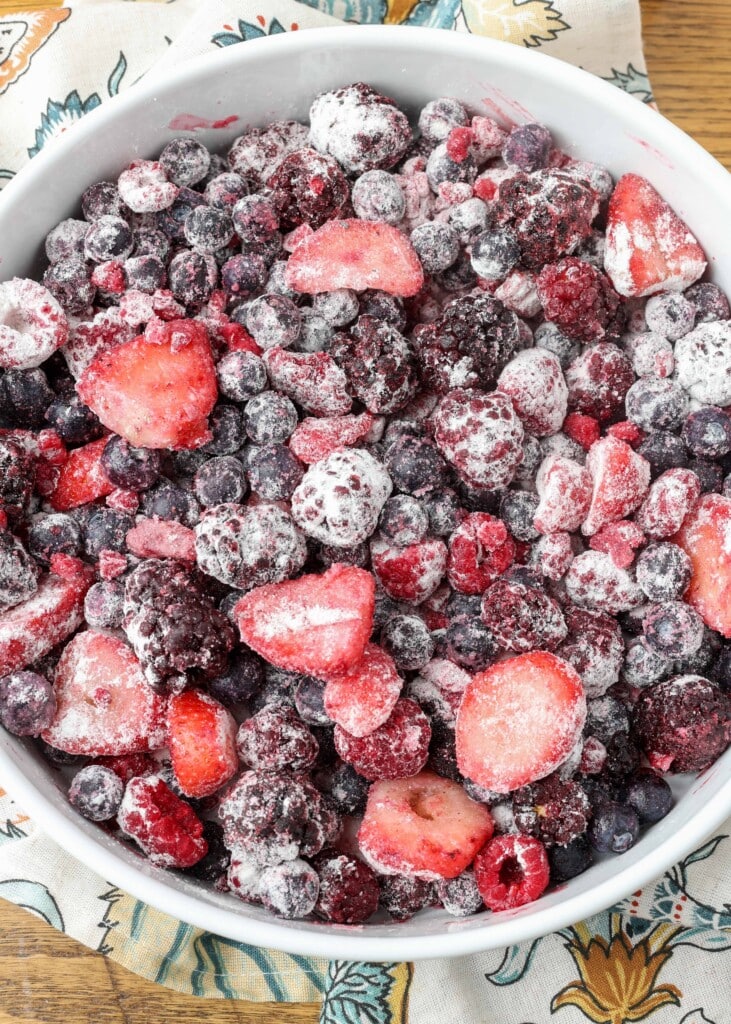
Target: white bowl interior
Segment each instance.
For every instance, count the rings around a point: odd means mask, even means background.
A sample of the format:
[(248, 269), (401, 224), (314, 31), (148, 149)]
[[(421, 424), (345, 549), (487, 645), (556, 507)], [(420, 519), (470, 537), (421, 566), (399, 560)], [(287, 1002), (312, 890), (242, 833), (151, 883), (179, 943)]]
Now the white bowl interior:
[[(149, 79), (94, 112), (43, 151), (0, 195), (0, 278), (24, 275), (39, 269), (44, 236), (61, 218), (78, 213), (80, 193), (92, 182), (117, 175), (131, 158), (155, 156), (169, 139), (182, 134), (174, 122), (182, 113), (213, 121), (237, 118), (223, 127), (196, 131), (197, 138), (221, 151), (247, 127), (286, 117), (306, 119), (311, 100), (321, 91), (362, 79), (395, 98), (411, 115), (435, 96), (455, 96), (476, 112), (508, 121), (540, 120), (551, 127), (560, 146), (574, 156), (603, 163), (617, 176), (629, 170), (647, 176), (687, 221), (711, 257), (713, 279), (731, 293), (731, 186), (723, 168), (683, 133), (648, 108), (591, 76), (543, 55), (487, 40), (434, 30), (374, 28), (310, 30), (252, 42), (202, 58), (157, 81)], [(519, 910), (456, 920), (439, 911), (423, 912), (407, 923), (349, 927), (277, 920), (265, 912), (178, 875), (161, 871), (81, 818), (68, 805), (59, 776), (29, 743), (0, 732), (0, 778), (21, 803), (61, 845), (90, 867), (143, 900), (186, 921), (235, 940), (307, 954), (356, 960), (397, 960), (459, 955), (518, 942), (554, 930), (606, 907), (652, 879), (695, 846), (731, 812), (731, 749), (703, 777), (674, 779), (678, 802), (670, 813), (623, 856), (605, 860), (537, 902)]]

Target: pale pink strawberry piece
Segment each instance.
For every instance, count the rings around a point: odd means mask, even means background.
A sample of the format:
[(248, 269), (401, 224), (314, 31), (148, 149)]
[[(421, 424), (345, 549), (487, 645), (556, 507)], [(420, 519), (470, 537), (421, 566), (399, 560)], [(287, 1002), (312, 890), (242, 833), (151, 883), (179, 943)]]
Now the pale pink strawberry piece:
[(0, 618), (0, 677), (34, 663), (77, 629), (83, 620), (84, 597), (93, 580), (93, 576), (77, 574), (68, 579), (54, 574), (50, 574), (41, 580), (38, 588), (31, 598), (7, 611)]
[(683, 291), (701, 277), (707, 265), (703, 250), (689, 228), (645, 178), (635, 174), (625, 174), (618, 182), (610, 200), (607, 220), (605, 268), (616, 290), (623, 296), (646, 296), (662, 291)]
[(294, 291), (312, 294), (346, 288), (358, 291), (376, 289), (404, 297), (416, 295), (423, 285), (424, 276), (421, 264), (407, 237), (395, 227), (384, 223), (354, 219), (330, 220), (303, 240), (291, 255), (286, 267), (285, 282)]
[(552, 581), (558, 581), (566, 574), (573, 560), (572, 535), (568, 532), (560, 531), (554, 533), (544, 534), (532, 545), (528, 564), (532, 567), (536, 567), (543, 576)]
[(647, 494), (650, 481), (650, 464), (624, 442), (612, 437), (605, 437), (596, 442), (587, 454), (586, 467), (592, 476), (593, 490), (590, 508), (582, 527), (582, 533), (586, 536), (591, 536), (607, 523), (622, 519), (639, 507)]
[(592, 478), (588, 469), (571, 459), (561, 456), (548, 456), (540, 465), (536, 479), (536, 488), (540, 501), (534, 516), (534, 527), (542, 534), (575, 531), (581, 526), (589, 510), (592, 493)]
[(0, 367), (7, 368), (26, 369), (38, 367), (66, 342), (68, 334), (68, 322), (64, 310), (48, 289), (36, 281), (16, 277), (0, 283)]
[(375, 417), (368, 412), (357, 415), (350, 415), (327, 417), (307, 417), (299, 423), (289, 440), (289, 448), (304, 464), (312, 464), (325, 458), (340, 448), (355, 445), (366, 438), (374, 425)]
[(190, 797), (200, 798), (213, 794), (235, 774), (239, 761), (236, 746), (237, 723), (225, 707), (208, 694), (198, 690), (191, 689), (171, 697), (168, 712), (169, 746), (174, 774), (183, 793)]
[(99, 575), (103, 580), (112, 580), (117, 578), (125, 572), (128, 566), (127, 557), (125, 554), (109, 549), (102, 549), (99, 554), (97, 566)]
[(169, 321), (166, 325), (168, 339), (153, 343), (141, 336), (97, 357), (85, 370), (76, 386), (79, 396), (94, 411), (105, 426), (138, 447), (183, 449), (198, 447), (210, 439), (207, 417), (213, 408), (218, 394), (215, 370), (207, 333), (203, 325), (195, 321)]
[(166, 701), (153, 690), (146, 681), (140, 664), (129, 646), (117, 637), (92, 631), (79, 634), (67, 645), (58, 664), (55, 677), (57, 711), (54, 720), (41, 737), (51, 745), (66, 752), (88, 756), (115, 755), (143, 752), (161, 748), (167, 743)]
[(515, 560), (516, 546), (503, 521), (485, 512), (470, 512), (450, 537), (447, 567), (447, 573), (451, 586), (461, 593), (475, 595), (482, 594)]
[(498, 379), (497, 386), (499, 390), (510, 396), (514, 408), (521, 420), (526, 433), (538, 437), (542, 437), (557, 433), (560, 429), (567, 412), (568, 390), (560, 364), (556, 356), (545, 348), (531, 348), (518, 353), (503, 369)]
[(175, 521), (153, 517), (139, 519), (134, 527), (127, 532), (126, 541), (129, 552), (141, 558), (151, 558), (172, 559), (193, 564), (196, 560), (194, 531)]
[(233, 614), (243, 641), (276, 667), (323, 677), (346, 670), (356, 665), (362, 658), (372, 630), (375, 598), (375, 582), (371, 574), (359, 568), (335, 564), (322, 575), (308, 574), (293, 580), (261, 586), (244, 595), (234, 607)]
[(140, 498), (138, 493), (134, 491), (122, 488), (116, 488), (106, 496), (106, 503), (107, 507), (120, 511), (133, 514), (138, 510), (140, 503)]
[(352, 399), (348, 392), (347, 376), (327, 352), (303, 353), (291, 352), (277, 347), (264, 352), (263, 357), (272, 386), (286, 395), (308, 412), (316, 416), (337, 416), (348, 413), (352, 405)]
[(731, 500), (716, 493), (707, 493), (702, 496), (683, 523), (679, 533), (670, 539), (685, 550), (692, 562), (692, 577), (684, 598), (701, 616), (706, 624), (726, 637), (731, 637)]
[(439, 690), (447, 694), (457, 695), (460, 699), (471, 678), (470, 674), (462, 668), (449, 660), (441, 658), (434, 658), (419, 670), (419, 675), (436, 686)]
[(447, 548), (443, 540), (431, 538), (405, 547), (398, 547), (390, 544), (382, 538), (376, 537), (371, 543), (371, 554), (373, 569), (384, 590), (392, 599), (417, 604), (429, 597), (439, 586), (445, 574), (447, 566)]
[(591, 537), (589, 545), (592, 550), (605, 552), (610, 555), (615, 565), (620, 568), (625, 569), (631, 565), (635, 557), (635, 552), (645, 541), (645, 535), (636, 523), (628, 520), (622, 520), (606, 524), (595, 534)]
[(50, 502), (55, 511), (65, 511), (85, 505), (109, 494), (114, 490), (114, 486), (109, 480), (101, 465), (101, 457), (108, 440), (107, 436), (70, 452), (68, 459), (62, 467), (54, 489), (50, 496)]
[(678, 531), (700, 494), (701, 486), (698, 476), (690, 470), (681, 468), (672, 468), (661, 474), (651, 485), (648, 495), (635, 516), (638, 524), (652, 539), (666, 539)]
[(506, 793), (548, 775), (566, 760), (580, 737), (587, 711), (585, 692), (579, 675), (568, 662), (546, 651), (534, 651), (497, 663), (474, 677), (466, 689), (458, 715), (456, 731), (457, 764), (462, 774), (481, 786), (498, 793)]
[(362, 660), (349, 670), (329, 676), (324, 692), (324, 705), (327, 715), (338, 725), (355, 737), (363, 737), (375, 731), (388, 719), (399, 697), (403, 684), (391, 656), (374, 644), (367, 644)]
[(423, 772), (411, 778), (379, 781), (370, 787), (366, 809), (358, 835), (359, 849), (365, 860), (380, 874), (402, 874), (429, 880), (456, 877), (469, 866), (478, 851), (491, 836), (494, 829), (492, 817), (485, 806), (470, 799), (460, 784), (428, 772)]

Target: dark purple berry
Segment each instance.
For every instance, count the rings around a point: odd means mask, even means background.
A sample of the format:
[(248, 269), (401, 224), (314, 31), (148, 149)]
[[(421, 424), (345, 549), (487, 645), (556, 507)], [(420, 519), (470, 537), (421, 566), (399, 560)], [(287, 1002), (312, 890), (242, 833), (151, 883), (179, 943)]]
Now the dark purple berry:
[(109, 508), (102, 508), (92, 514), (86, 524), (84, 543), (86, 554), (92, 558), (97, 558), (102, 550), (109, 550), (119, 552), (127, 551), (126, 534), (134, 527), (134, 520), (131, 515)]
[(301, 315), (299, 309), (292, 300), (282, 295), (272, 294), (265, 294), (254, 300), (244, 310), (244, 324), (260, 348), (265, 350), (276, 347), (287, 348), (296, 343), (301, 333)]
[(224, 263), (221, 269), (221, 284), (229, 297), (235, 299), (246, 299), (251, 297), (265, 286), (268, 276), (268, 265), (265, 259), (255, 251), (234, 255)]
[(456, 530), (462, 517), (460, 501), (456, 493), (450, 489), (444, 489), (428, 493), (421, 500), (422, 507), (428, 515), (430, 532), (438, 536), (448, 536)]
[(330, 726), (332, 722), (324, 708), (324, 695), (325, 683), (321, 680), (308, 676), (302, 676), (295, 685), (293, 691), (294, 705), (302, 721), (309, 725), (324, 726)]
[(209, 459), (197, 471), (194, 480), (195, 495), (202, 506), (208, 507), (228, 502), (240, 502), (247, 491), (245, 471), (240, 461), (232, 456), (222, 456)]
[(206, 204), (203, 196), (198, 192), (184, 186), (180, 190), (171, 206), (156, 215), (155, 223), (171, 242), (185, 244), (184, 224), (191, 211), (197, 207)]
[(666, 430), (656, 430), (649, 434), (638, 447), (637, 452), (650, 463), (652, 480), (667, 470), (673, 468), (687, 468), (690, 460), (687, 449), (681, 438)]
[(615, 801), (607, 800), (601, 802), (596, 808), (588, 830), (589, 841), (595, 850), (605, 853), (623, 853), (636, 843), (640, 829), (640, 822), (636, 811)]
[(692, 574), (692, 565), (689, 557), (682, 548), (669, 542), (649, 544), (639, 555), (636, 562), (636, 580), (650, 601), (660, 602), (679, 601), (687, 588)]
[(93, 302), (97, 290), (92, 282), (89, 266), (81, 256), (71, 255), (48, 267), (43, 274), (43, 283), (62, 306), (67, 313), (78, 314), (85, 313)]
[(315, 912), (318, 917), (340, 924), (356, 924), (364, 922), (376, 911), (379, 901), (379, 886), (375, 874), (366, 864), (350, 856), (333, 851), (326, 851), (315, 858), (314, 865), (320, 878), (320, 890)]
[(49, 386), (45, 373), (41, 368), (35, 369), (7, 369), (0, 379), (0, 419), (7, 427), (36, 428), (44, 426), (46, 411), (55, 397)]
[(454, 229), (447, 223), (436, 221), (430, 221), (416, 227), (412, 232), (410, 237), (411, 243), (425, 271), (430, 274), (441, 272), (452, 266), (457, 259), (460, 251), (459, 239)]
[(62, 221), (47, 234), (45, 241), (45, 252), (50, 264), (55, 264), (73, 257), (83, 259), (84, 239), (89, 226), (85, 220), (67, 219)]
[(117, 629), (122, 627), (124, 616), (123, 610), (124, 594), (124, 588), (122, 584), (116, 581), (101, 581), (96, 583), (90, 588), (85, 597), (84, 608), (85, 618), (89, 626), (95, 629)]
[(220, 393), (224, 396), (234, 402), (245, 402), (265, 390), (267, 386), (267, 376), (266, 367), (262, 359), (251, 352), (234, 350), (223, 356), (217, 365), (216, 371)]
[(169, 255), (171, 246), (168, 238), (163, 232), (151, 227), (139, 227), (134, 231), (135, 245), (133, 252), (135, 257), (152, 256), (158, 259), (161, 263), (165, 264)]
[(214, 254), (228, 244), (232, 237), (233, 233), (230, 214), (225, 210), (202, 205), (191, 210), (183, 225), (184, 236), (189, 245), (195, 250), (203, 253)]
[(10, 733), (20, 736), (39, 736), (41, 732), (49, 727), (56, 713), (56, 700), (53, 688), (46, 678), (37, 673), (30, 671), (17, 671), (0, 679), (0, 722)]
[(413, 671), (423, 668), (433, 656), (435, 648), (434, 641), (423, 619), (418, 616), (398, 614), (390, 617), (385, 624), (381, 633), (381, 645), (385, 651), (391, 655), (398, 669), (402, 671)]
[(81, 769), (74, 777), (71, 783), (68, 794), (69, 801), (81, 815), (92, 821), (104, 821), (113, 818), (119, 809), (124, 793), (124, 782), (112, 769), (96, 764), (91, 764)]
[(433, 149), (428, 158), (426, 168), (427, 177), (433, 192), (438, 193), (440, 185), (444, 183), (471, 182), (476, 178), (477, 168), (473, 157), (468, 153), (465, 158), (459, 162), (452, 159), (449, 155), (446, 143), (440, 143)]
[(380, 903), (395, 922), (403, 922), (408, 920), (421, 910), (434, 904), (434, 887), (432, 883), (410, 876), (397, 874), (380, 876), (378, 880), (380, 891)]
[(593, 856), (591, 846), (586, 835), (580, 835), (565, 846), (555, 845), (547, 850), (550, 868), (550, 876), (552, 883), (559, 884), (567, 881), (581, 874), (590, 867), (593, 862)]
[(278, 916), (287, 919), (302, 918), (310, 914), (314, 908), (318, 898), (319, 884), (317, 872), (304, 860), (296, 859), (265, 868), (259, 877), (258, 886), (259, 895), (262, 903), (266, 908)]
[(86, 258), (95, 262), (102, 262), (110, 260), (125, 260), (132, 252), (134, 243), (132, 231), (127, 221), (120, 217), (105, 215), (94, 221), (89, 227), (85, 236), (84, 253)]
[(359, 315), (371, 317), (378, 320), (383, 320), (401, 332), (406, 328), (407, 319), (403, 307), (403, 303), (401, 299), (381, 291), (372, 289), (359, 293)]
[(273, 391), (266, 391), (251, 399), (245, 406), (244, 422), (247, 435), (257, 445), (281, 444), (286, 441), (297, 426), (298, 420), (296, 408), (289, 398)]
[(470, 119), (467, 111), (461, 102), (453, 98), (447, 97), (429, 101), (422, 109), (419, 115), (418, 126), (423, 135), (429, 142), (438, 143), (445, 140), (453, 128), (467, 126)]
[(352, 187), (351, 200), (355, 214), (361, 219), (397, 224), (402, 220), (406, 211), (406, 205), (404, 193), (396, 177), (386, 171), (377, 169), (368, 171), (358, 177)]
[(35, 520), (28, 531), (28, 549), (33, 556), (45, 566), (49, 564), (52, 555), (60, 553), (76, 557), (80, 554), (82, 547), (82, 535), (80, 527), (71, 516), (60, 513), (54, 513)]
[[(240, 648), (231, 655), (228, 667), (224, 673), (208, 681), (207, 688), (212, 696), (226, 706), (246, 702), (260, 690), (264, 681), (264, 669), (260, 658), (254, 652), (244, 648)], [(235, 598), (239, 599), (240, 593)]]
[(494, 637), (490, 631), (479, 618), (467, 618), (451, 623), (444, 638), (445, 656), (463, 668), (474, 672), (483, 670), (492, 662), (496, 647)]
[(68, 445), (74, 447), (86, 444), (102, 436), (103, 430), (100, 422), (94, 412), (82, 402), (78, 395), (72, 394), (55, 398), (48, 407), (45, 414), (48, 422), (56, 430), (63, 441)]
[(245, 245), (255, 245), (269, 241), (279, 233), (279, 217), (276, 209), (271, 199), (263, 195), (257, 193), (242, 197), (233, 207), (232, 216), (234, 230)]
[(362, 815), (365, 810), (369, 787), (369, 782), (350, 765), (344, 762), (340, 762), (327, 777), (327, 784), (324, 788), (324, 792), (328, 795), (340, 815)]
[(201, 450), (208, 455), (230, 455), (238, 451), (246, 442), (246, 436), (242, 412), (238, 406), (224, 403), (219, 403), (210, 415), (209, 424), (213, 436), (211, 440), (205, 444)]
[(215, 884), (225, 875), (231, 860), (231, 854), (225, 844), (222, 826), (215, 821), (205, 820), (203, 824), (203, 836), (207, 843), (208, 850), (205, 856), (191, 867), (184, 870), (185, 874), (203, 881)]
[(448, 473), (446, 464), (440, 453), (434, 444), (425, 438), (402, 436), (388, 446), (385, 455), (385, 463), (392, 480), (395, 490), (420, 497), (428, 492), (442, 489), (447, 481)]
[(151, 294), (164, 286), (166, 279), (166, 273), (163, 261), (157, 256), (150, 254), (146, 255), (136, 255), (127, 259), (124, 264), (124, 269), (128, 289), (141, 291), (147, 294)]
[(144, 514), (150, 516), (168, 520), (175, 520), (189, 527), (195, 526), (199, 518), (199, 507), (194, 495), (189, 491), (178, 486), (167, 479), (163, 478), (143, 493), (141, 509)]
[(696, 308), (696, 323), (702, 323), (721, 320), (727, 320), (731, 318), (731, 307), (725, 294), (718, 285), (711, 282), (699, 282), (686, 290), (684, 295)]
[(208, 172), (211, 161), (211, 156), (206, 147), (194, 139), (182, 137), (171, 140), (163, 149), (159, 157), (159, 161), (166, 173), (169, 180), (180, 186), (192, 186), (203, 180)]
[(294, 454), (284, 444), (263, 446), (252, 452), (247, 462), (247, 475), (251, 491), (262, 499), (268, 501), (288, 500), (304, 476), (304, 467)]
[(668, 814), (673, 805), (674, 801), (672, 790), (664, 778), (652, 771), (645, 770), (632, 777), (627, 784), (624, 797), (626, 804), (636, 812), (641, 823), (645, 824), (657, 822)]
[(429, 526), (428, 516), (421, 502), (409, 495), (397, 495), (388, 499), (383, 507), (379, 520), (378, 526), (383, 536), (393, 544), (397, 546), (408, 546), (422, 541), (426, 536)]
[(503, 281), (520, 260), (520, 247), (514, 233), (508, 228), (495, 228), (483, 232), (476, 237), (472, 244), (470, 259), (472, 268), (479, 277), (492, 282)]
[(131, 446), (126, 439), (116, 435), (112, 435), (104, 448), (101, 458), (101, 464), (110, 482), (117, 487), (135, 491), (145, 490), (153, 485), (159, 478), (161, 467), (161, 457), (158, 450)]
[(703, 641), (704, 630), (703, 621), (695, 610), (683, 602), (678, 600), (663, 602), (651, 608), (644, 619), (643, 626), (644, 637), (649, 646), (657, 653), (669, 659), (682, 659), (694, 653)]
[(224, 171), (208, 181), (204, 191), (204, 198), (208, 205), (215, 208), (232, 211), (240, 199), (247, 195), (247, 186), (239, 175), (231, 171)]
[(642, 377), (629, 387), (625, 397), (626, 412), (629, 420), (645, 431), (672, 431), (680, 427), (687, 409), (687, 395), (680, 385), (668, 378)]
[(688, 415), (683, 426), (681, 436), (686, 446), (697, 459), (715, 460), (727, 455), (731, 449), (731, 417), (722, 409), (712, 406), (706, 406)]
[(101, 181), (89, 186), (81, 196), (81, 205), (84, 218), (90, 222), (97, 221), (103, 217), (114, 217), (127, 219), (131, 212), (122, 200), (115, 182)]
[(483, 907), (483, 901), (475, 880), (474, 873), (468, 869), (453, 879), (439, 879), (436, 883), (436, 895), (443, 908), (453, 917), (467, 917), (480, 911)]
[(183, 250), (173, 257), (168, 270), (170, 288), (175, 298), (187, 306), (198, 307), (207, 301), (216, 285), (218, 278), (216, 262), (211, 255), (191, 250)]
[(545, 126), (535, 123), (528, 123), (513, 128), (503, 147), (502, 155), (507, 165), (528, 173), (545, 168), (547, 166), (552, 143), (552, 137), (550, 132)]
[(288, 769), (295, 771), (306, 770), (314, 764), (318, 750), (317, 742), (307, 726), (299, 717), (293, 707), (281, 704), (271, 704), (261, 709), (239, 727), (236, 739), (237, 749), (243, 762), (256, 770), (277, 771)]
[(539, 535), (533, 524), (535, 513), (539, 504), (539, 500), (535, 494), (525, 491), (513, 491), (509, 490), (504, 492), (500, 500), (499, 515), (506, 525), (513, 537), (520, 541), (529, 542), (537, 539)]

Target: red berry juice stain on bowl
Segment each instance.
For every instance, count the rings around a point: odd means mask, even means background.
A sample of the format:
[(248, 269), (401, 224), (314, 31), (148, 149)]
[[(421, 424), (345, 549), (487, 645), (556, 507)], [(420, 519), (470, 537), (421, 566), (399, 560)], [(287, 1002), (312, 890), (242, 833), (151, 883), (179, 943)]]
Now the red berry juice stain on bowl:
[(208, 129), (224, 129), (238, 121), (239, 115), (230, 115), (224, 118), (218, 119), (210, 119), (188, 113), (180, 113), (172, 118), (167, 127), (172, 131), (194, 131)]

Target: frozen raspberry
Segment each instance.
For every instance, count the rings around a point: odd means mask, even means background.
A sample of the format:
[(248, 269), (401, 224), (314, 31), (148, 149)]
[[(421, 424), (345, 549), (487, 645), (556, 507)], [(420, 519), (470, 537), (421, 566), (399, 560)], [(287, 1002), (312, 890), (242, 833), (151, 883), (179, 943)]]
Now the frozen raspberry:
[(557, 433), (560, 429), (566, 415), (568, 392), (559, 360), (545, 349), (533, 348), (520, 352), (508, 363), (499, 376), (497, 385), (499, 390), (510, 396), (515, 410), (520, 418), (527, 433), (539, 437)]
[(337, 451), (310, 467), (292, 497), (292, 513), (296, 522), (306, 534), (326, 544), (348, 547), (365, 540), (375, 529), (381, 510), (391, 491), (391, 482), (385, 468), (367, 452), (359, 449)]
[(352, 400), (348, 394), (346, 374), (326, 352), (295, 353), (275, 348), (264, 354), (264, 359), (271, 383), (276, 389), (286, 395), (308, 412), (321, 416), (330, 416), (346, 414), (350, 411)]
[(373, 915), (378, 907), (380, 890), (376, 877), (367, 864), (350, 856), (334, 851), (326, 851), (316, 856), (314, 864), (319, 880), (319, 894), (314, 914), (325, 920), (343, 924), (360, 924)]
[(544, 266), (573, 251), (580, 242), (591, 234), (591, 225), (599, 209), (598, 196), (589, 186), (560, 171), (542, 170), (530, 175), (519, 173), (500, 183), (492, 215), (496, 224), (512, 227), (520, 244), (523, 264), (529, 269), (538, 271)]
[(516, 908), (538, 899), (549, 883), (549, 865), (545, 848), (540, 841), (530, 836), (514, 835), (503, 835), (492, 838), (476, 856), (474, 864), (475, 879), (485, 905), (494, 912)]
[(68, 335), (68, 321), (62, 307), (48, 288), (32, 280), (15, 277), (8, 281), (0, 283), (0, 367), (25, 369), (38, 367), (66, 342)]
[(563, 425), (563, 432), (565, 436), (587, 452), (595, 442), (599, 440), (601, 433), (601, 428), (598, 420), (591, 416), (576, 412), (571, 412), (565, 419)]
[(119, 176), (118, 183), (119, 194), (124, 203), (135, 213), (146, 213), (162, 211), (170, 207), (178, 195), (178, 186), (168, 179), (165, 169), (158, 161), (140, 160), (133, 163)]
[(587, 795), (577, 782), (563, 781), (555, 774), (519, 790), (511, 796), (515, 822), (520, 832), (538, 838), (547, 846), (557, 845), (564, 846), (586, 831), (591, 813), (591, 807)]
[(249, 771), (240, 776), (222, 798), (218, 814), (223, 825), (226, 845), (263, 867), (293, 860), (299, 856), (312, 857), (338, 837), (339, 818), (327, 805), (319, 792), (304, 775), (288, 771), (270, 772)]
[(475, 390), (453, 390), (441, 400), (434, 413), (435, 441), (440, 450), (468, 485), (496, 489), (505, 486), (511, 481), (522, 458), (523, 428), (510, 399), (499, 392), (488, 394)]
[(207, 853), (207, 844), (203, 835), (203, 825), (189, 805), (174, 794), (159, 776), (150, 776), (145, 778), (134, 778), (127, 785), (118, 814), (119, 827), (137, 842), (153, 864), (168, 868), (183, 868), (192, 866)]
[(587, 457), (586, 466), (593, 479), (593, 490), (590, 508), (582, 526), (582, 532), (586, 536), (592, 536), (604, 525), (621, 519), (638, 508), (648, 491), (650, 479), (650, 465), (642, 456), (633, 451), (629, 445), (612, 437), (606, 437), (594, 443)]
[(239, 728), (236, 739), (237, 749), (244, 763), (258, 771), (279, 771), (285, 769), (300, 771), (312, 767), (317, 756), (318, 748), (316, 739), (294, 710), (286, 706), (274, 705), (264, 708), (243, 723)]
[(603, 552), (589, 551), (577, 556), (573, 561), (566, 576), (566, 586), (568, 595), (574, 603), (586, 609), (606, 612), (613, 615), (630, 609), (641, 603), (643, 599), (642, 591), (625, 569), (618, 568), (609, 555)]
[(661, 474), (651, 485), (648, 493), (636, 516), (637, 523), (651, 538), (664, 539), (670, 537), (677, 532), (700, 494), (700, 483), (696, 474), (686, 468), (672, 468)]
[(588, 512), (591, 500), (591, 475), (587, 469), (570, 459), (559, 456), (550, 456), (541, 463), (536, 479), (536, 485), (540, 501), (534, 517), (535, 527), (543, 534), (550, 534), (559, 531), (576, 531), (583, 522)]
[(606, 275), (592, 265), (574, 257), (570, 257), (543, 268), (537, 279), (537, 288), (546, 318), (555, 323), (567, 337), (585, 343), (599, 341), (616, 332), (615, 317), (620, 305), (620, 300)]
[(501, 648), (521, 653), (535, 649), (554, 650), (566, 636), (567, 628), (563, 614), (558, 603), (539, 589), (521, 582), (504, 578), (498, 580), (487, 589), (482, 599), (481, 618)]
[(620, 520), (615, 522), (603, 525), (591, 538), (589, 544), (591, 549), (608, 553), (618, 568), (626, 569), (631, 566), (635, 558), (635, 552), (645, 541), (645, 535), (636, 523), (626, 520)]
[(329, 347), (329, 353), (346, 373), (350, 389), (355, 397), (361, 401), (369, 412), (376, 414), (394, 413), (408, 403), (415, 393), (417, 382), (410, 348), (406, 340), (396, 328), (383, 321), (370, 316), (361, 316), (348, 334), (337, 334)]
[(361, 738), (352, 736), (338, 725), (335, 730), (335, 746), (341, 758), (353, 766), (358, 773), (371, 780), (388, 779), (399, 779), (419, 774), (427, 761), (431, 731), (428, 720), (417, 703), (409, 699), (400, 699), (396, 704), (388, 720), (376, 730)]
[(665, 772), (700, 771), (721, 755), (731, 741), (731, 703), (728, 696), (707, 680), (699, 676), (689, 675), (675, 677), (649, 687), (642, 692), (633, 713), (633, 722), (641, 744), (653, 767)]
[(441, 539), (430, 539), (405, 547), (399, 547), (388, 543), (380, 537), (375, 537), (371, 542), (371, 555), (373, 570), (385, 592), (394, 600), (418, 604), (430, 597), (439, 586), (445, 574), (447, 563), (447, 547)]
[(320, 94), (310, 107), (310, 142), (318, 152), (331, 154), (350, 175), (373, 169), (388, 169), (399, 161), (411, 141), (411, 130), (405, 116), (396, 106), (393, 100), (382, 95), (365, 83), (357, 83), (334, 91)]
[(306, 918), (314, 909), (318, 900), (319, 886), (317, 872), (303, 860), (297, 859), (265, 868), (258, 879), (258, 894), (264, 907), (283, 919)]
[(336, 161), (311, 149), (300, 149), (285, 157), (267, 183), (271, 196), (279, 217), (282, 230), (288, 231), (305, 222), (314, 228), (320, 227), (325, 221), (338, 216), (349, 198), (349, 189), (347, 181)]
[(396, 874), (392, 875), (379, 876), (378, 881), (380, 892), (380, 902), (392, 919), (397, 922), (403, 922), (411, 919), (418, 911), (435, 904), (435, 897), (434, 886), (430, 883), (411, 876)]
[(268, 180), (287, 155), (306, 146), (308, 133), (306, 126), (295, 121), (273, 121), (264, 127), (251, 129), (245, 134), (235, 139), (228, 154), (228, 158), (231, 169), (241, 177), (252, 192), (262, 187)]
[(515, 545), (502, 521), (486, 513), (474, 512), (467, 516), (450, 538), (447, 571), (450, 583), (455, 590), (467, 594), (480, 594), (508, 568), (515, 556)]
[(442, 394), (454, 388), (487, 388), (493, 386), (499, 373), (511, 358), (518, 344), (519, 328), (515, 314), (505, 308), (499, 300), (487, 295), (458, 297), (447, 304), (439, 317), (433, 323), (418, 325), (414, 332), (414, 344), (423, 386)]
[(224, 583), (245, 590), (267, 583), (275, 583), (291, 577), (303, 567), (306, 557), (306, 546), (302, 535), (289, 514), (273, 504), (250, 506), (229, 503), (214, 506), (204, 512), (195, 530), (195, 548), (198, 565), (205, 572)]
[(605, 423), (616, 417), (621, 410), (626, 393), (634, 381), (634, 374), (627, 356), (614, 344), (601, 342), (589, 347), (573, 361), (566, 371), (565, 376), (569, 391), (568, 404), (569, 408), (596, 418), (601, 423)]

